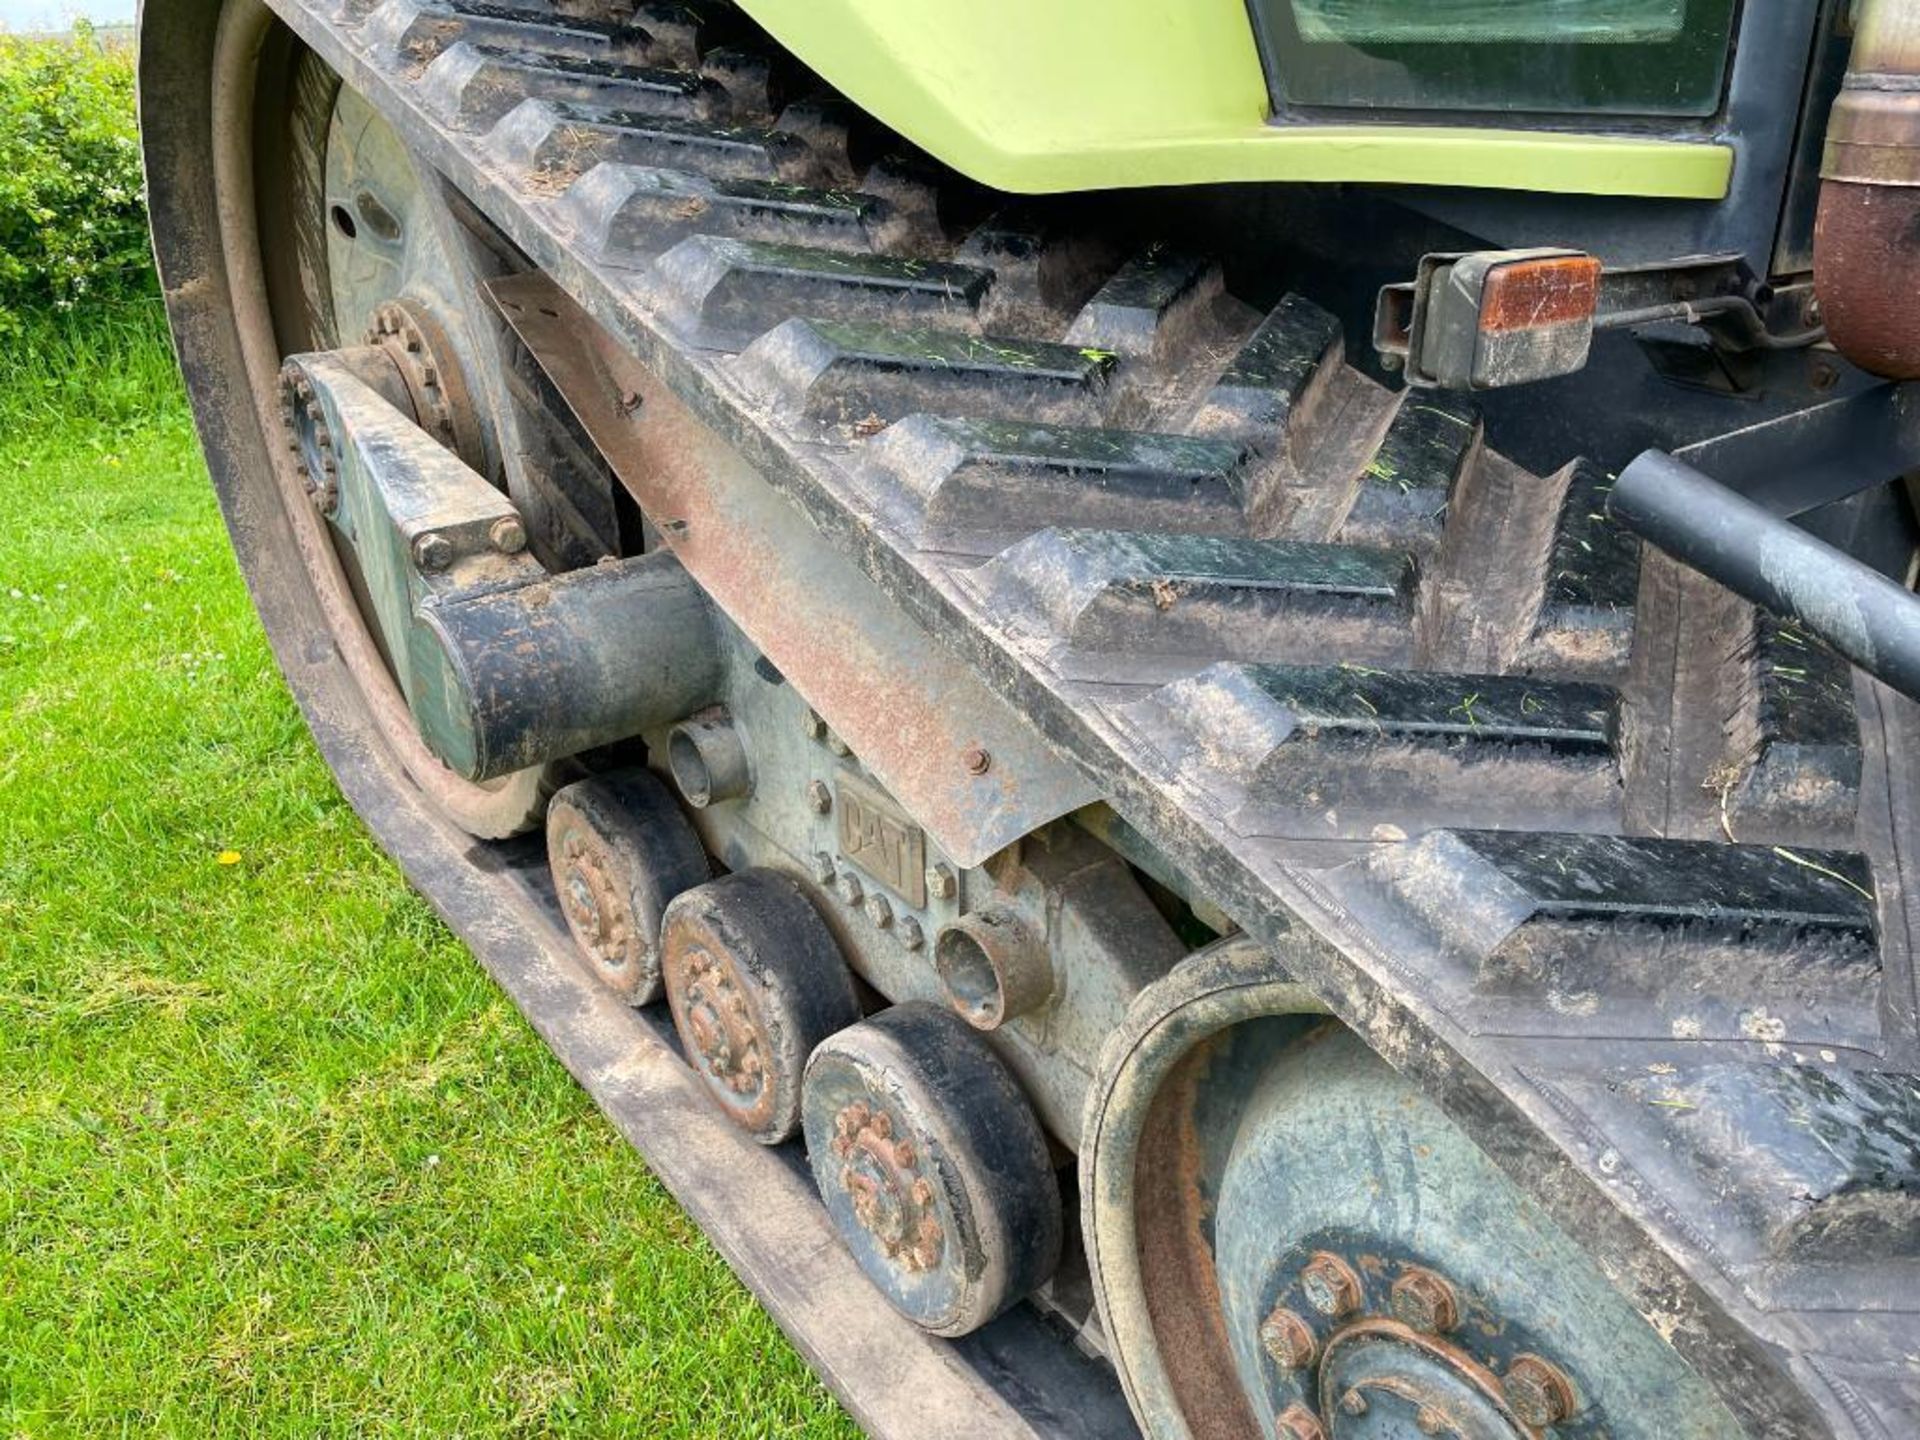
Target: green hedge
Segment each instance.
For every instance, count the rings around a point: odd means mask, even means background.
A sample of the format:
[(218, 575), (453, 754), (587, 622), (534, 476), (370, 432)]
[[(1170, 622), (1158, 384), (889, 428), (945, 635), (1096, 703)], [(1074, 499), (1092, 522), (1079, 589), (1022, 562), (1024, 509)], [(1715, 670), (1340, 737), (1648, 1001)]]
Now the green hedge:
[(83, 24), (67, 39), (0, 37), (0, 334), (17, 334), (36, 317), (149, 297), (154, 293), (134, 106), (133, 52), (125, 41), (105, 39)]

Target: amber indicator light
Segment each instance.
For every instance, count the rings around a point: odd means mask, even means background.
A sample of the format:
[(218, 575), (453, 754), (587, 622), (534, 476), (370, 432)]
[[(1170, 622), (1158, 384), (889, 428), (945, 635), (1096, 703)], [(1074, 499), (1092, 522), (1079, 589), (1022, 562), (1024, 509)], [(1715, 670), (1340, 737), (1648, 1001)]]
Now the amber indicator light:
[(1517, 262), (1493, 269), (1485, 280), (1478, 328), (1483, 332), (1508, 332), (1549, 327), (1591, 319), (1597, 308), (1602, 266), (1593, 256), (1562, 256)]

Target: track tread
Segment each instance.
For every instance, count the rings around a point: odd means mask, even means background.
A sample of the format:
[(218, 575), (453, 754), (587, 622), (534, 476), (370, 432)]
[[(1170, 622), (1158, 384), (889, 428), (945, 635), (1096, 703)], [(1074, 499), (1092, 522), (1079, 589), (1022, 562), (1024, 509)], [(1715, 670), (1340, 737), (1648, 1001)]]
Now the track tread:
[(463, 39), (447, 47), (426, 68), (424, 82), (431, 105), (451, 124), (466, 130), (487, 130), (528, 99), (608, 108), (633, 113), (707, 119), (725, 113), (725, 92), (693, 71), (583, 59), (567, 53), (480, 43)]
[(980, 307), (993, 282), (992, 272), (948, 262), (867, 254), (793, 244), (697, 235), (683, 240), (661, 264), (664, 283), (678, 291), (709, 338), (744, 343), (780, 323), (796, 310), (815, 321), (910, 327), (937, 325), (977, 333)]
[(930, 548), (979, 555), (996, 553), (1038, 526), (1077, 529), (1140, 527), (1162, 532), (1238, 535), (1244, 527), (1240, 496), (1245, 450), (1230, 443), (1177, 434), (914, 415), (894, 425), (868, 445), (865, 459), (917, 499), (919, 542)]
[[(1024, 200), (954, 228), (954, 187), (927, 160), (888, 146), (857, 111), (833, 96), (747, 106), (759, 123), (720, 123), (727, 95), (717, 70), (765, 81), (770, 68), (700, 6), (643, 6), (630, 24), (675, 71), (611, 65), (565, 53), (569, 21), (514, 60), (469, 42), (486, 63), (466, 83), (505, 67), (519, 108), (493, 138), (533, 174), (559, 169), (595, 254), (624, 267), (649, 267), (701, 343), (739, 352), (738, 373), (805, 434), (868, 447), (862, 471), (901, 498), (908, 530), (927, 551), (989, 561), (967, 584), (1004, 607), (1004, 631), (1043, 639), (1064, 677), (1129, 680), (1122, 657), (1137, 650), (1139, 681), (1161, 685), (1215, 662), (1255, 665), (1340, 659), (1427, 675), (1459, 702), (1514, 678), (1630, 681), (1640, 592), (1638, 545), (1605, 516), (1606, 474), (1585, 461), (1533, 478), (1485, 448), (1476, 408), (1455, 396), (1385, 391), (1347, 365), (1339, 323), (1310, 299), (1289, 293), (1194, 384), (1232, 325), (1219, 266), (1204, 255), (1153, 243), (1125, 255), (1064, 221), (1056, 207)], [(1719, 770), (1729, 821), (1841, 834), (1857, 800), (1859, 751), (1830, 666), (1802, 692), (1761, 616), (1747, 643), (1722, 661), (1716, 692), (1732, 738)], [(1163, 432), (1142, 426), (1167, 386), (1193, 388), (1184, 425)], [(1641, 685), (1611, 702), (1610, 756), (1620, 729), (1640, 737)], [(1378, 584), (1294, 583), (1333, 555)], [(639, 84), (645, 104), (609, 103), (605, 88)], [(1648, 812), (1631, 804), (1609, 824), (1630, 828)], [(1458, 798), (1443, 786), (1430, 797), (1436, 811)], [(1646, 766), (1621, 760), (1630, 787)]]
[(1453, 819), (1482, 824), (1524, 823), (1541, 812), (1528, 790), (1551, 792), (1555, 816), (1603, 828), (1618, 814), (1620, 781), (1616, 749), (1619, 696), (1610, 686), (1505, 676), (1447, 676), (1343, 664), (1299, 665), (1222, 663), (1167, 686), (1130, 710), (1130, 718), (1175, 771), (1201, 784), (1228, 775), (1236, 789), (1235, 827), (1244, 834), (1366, 839), (1397, 823), (1410, 805), (1444, 806)]
[(919, 328), (906, 329), (870, 322), (793, 319), (758, 339), (741, 357), (744, 368), (766, 375), (775, 394), (798, 400), (795, 413), (851, 435), (918, 411), (1009, 420), (1035, 418), (1050, 422), (1086, 423), (1102, 419), (1116, 358), (1109, 353), (1047, 342)]

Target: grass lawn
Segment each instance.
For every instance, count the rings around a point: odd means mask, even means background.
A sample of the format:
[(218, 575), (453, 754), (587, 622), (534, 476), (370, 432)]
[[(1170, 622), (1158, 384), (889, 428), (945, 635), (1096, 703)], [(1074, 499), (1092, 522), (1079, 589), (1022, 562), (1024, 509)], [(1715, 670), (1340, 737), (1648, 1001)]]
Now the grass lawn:
[(374, 845), (331, 783), (276, 672), (226, 543), (169, 361), (146, 320), (0, 346), (0, 1440), (59, 1435), (854, 1435), (858, 1433), (695, 1229)]

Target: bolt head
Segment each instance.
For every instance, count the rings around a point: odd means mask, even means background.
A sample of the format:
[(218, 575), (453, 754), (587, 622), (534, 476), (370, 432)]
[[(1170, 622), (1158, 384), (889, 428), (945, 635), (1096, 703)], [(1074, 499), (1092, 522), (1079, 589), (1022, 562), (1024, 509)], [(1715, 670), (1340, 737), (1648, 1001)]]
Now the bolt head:
[(1431, 1407), (1422, 1407), (1417, 1413), (1415, 1419), (1416, 1428), (1424, 1435), (1440, 1435), (1448, 1428), (1446, 1415)]
[(526, 548), (527, 538), (523, 524), (517, 516), (505, 516), (494, 522), (489, 531), (490, 544), (502, 554), (517, 554)]
[(1358, 1276), (1344, 1260), (1328, 1252), (1322, 1252), (1313, 1256), (1301, 1272), (1300, 1283), (1302, 1294), (1313, 1309), (1330, 1318), (1338, 1319), (1359, 1308), (1363, 1297), (1363, 1290)]
[(838, 892), (845, 903), (851, 906), (857, 906), (862, 903), (864, 892), (860, 879), (850, 871), (842, 871), (839, 876), (837, 886)]
[(866, 897), (864, 908), (868, 920), (877, 928), (884, 930), (892, 926), (894, 917), (891, 905), (884, 895), (874, 892)]
[(965, 750), (962, 757), (963, 763), (968, 773), (977, 776), (984, 775), (991, 767), (991, 757), (989, 752), (978, 746), (972, 746)]
[(809, 738), (818, 741), (824, 739), (828, 732), (828, 728), (823, 718), (816, 712), (810, 709), (805, 714), (803, 725), (805, 733)]
[(1342, 1411), (1349, 1416), (1365, 1415), (1369, 1407), (1369, 1402), (1363, 1393), (1356, 1387), (1348, 1390), (1341, 1398), (1339, 1403)]
[(850, 747), (834, 732), (828, 730), (825, 735), (825, 743), (831, 753), (839, 757), (845, 757), (851, 754)]
[(1452, 1285), (1437, 1273), (1422, 1267), (1409, 1267), (1392, 1285), (1390, 1304), (1395, 1318), (1412, 1329), (1431, 1334), (1445, 1333), (1455, 1328), (1459, 1319), (1458, 1302)]
[(1306, 1405), (1295, 1402), (1276, 1418), (1275, 1427), (1276, 1440), (1324, 1440), (1325, 1430), (1319, 1419)]
[(813, 860), (813, 872), (816, 881), (824, 886), (830, 884), (835, 880), (836, 868), (832, 855), (824, 851), (814, 853)]
[(413, 543), (412, 552), (415, 563), (423, 572), (436, 573), (446, 570), (453, 561), (454, 551), (451, 542), (439, 532), (427, 532), (418, 536)]
[(1558, 1367), (1536, 1355), (1523, 1354), (1515, 1357), (1502, 1382), (1507, 1402), (1516, 1417), (1531, 1427), (1542, 1428), (1560, 1423), (1572, 1415), (1576, 1407), (1576, 1397), (1571, 1381)]
[(910, 952), (920, 950), (924, 944), (924, 933), (917, 919), (911, 916), (903, 916), (897, 922), (894, 933), (902, 947)]
[(823, 781), (815, 780), (809, 782), (805, 792), (808, 806), (814, 813), (824, 815), (832, 810), (832, 794), (828, 785)]
[(1317, 1355), (1317, 1339), (1311, 1326), (1296, 1313), (1283, 1307), (1277, 1307), (1261, 1324), (1258, 1332), (1262, 1347), (1282, 1370), (1303, 1369), (1313, 1364)]
[(926, 869), (925, 878), (928, 891), (935, 899), (951, 899), (957, 892), (957, 878), (953, 870), (943, 862), (937, 862)]

